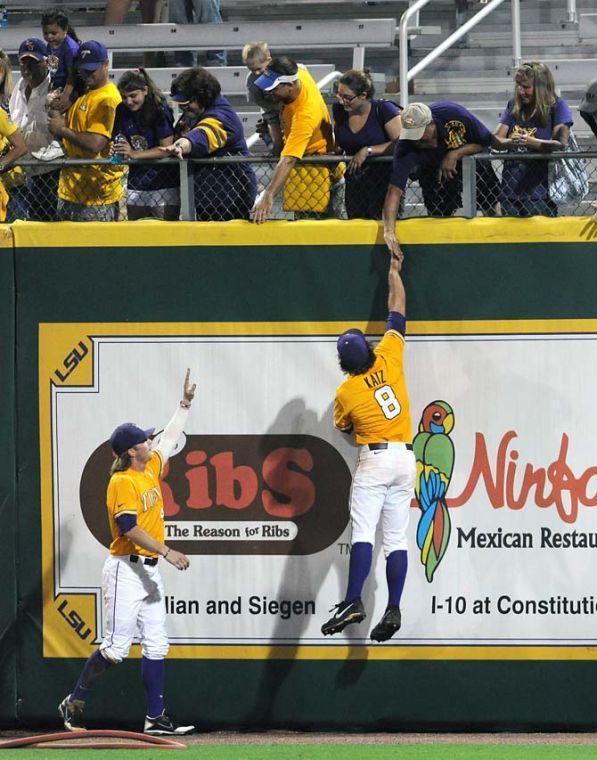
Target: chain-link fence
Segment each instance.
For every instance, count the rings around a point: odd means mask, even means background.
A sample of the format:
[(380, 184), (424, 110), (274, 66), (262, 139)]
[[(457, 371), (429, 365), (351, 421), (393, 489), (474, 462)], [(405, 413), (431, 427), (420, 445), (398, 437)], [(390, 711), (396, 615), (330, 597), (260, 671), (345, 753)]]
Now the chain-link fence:
[[(109, 161), (63, 160), (44, 163), (25, 161), (1, 175), (9, 196), (7, 221), (25, 219), (34, 220), (108, 221), (144, 219), (220, 221), (250, 218), (250, 211), (262, 190), (271, 182), (277, 158), (229, 156), (210, 159), (145, 161), (117, 165)], [(464, 158), (451, 178), (440, 182), (438, 164), (424, 162), (413, 169), (401, 203), (401, 217), (498, 215), (509, 216), (596, 214), (597, 190), (597, 151), (544, 154), (478, 154)], [(354, 172), (347, 157), (325, 156), (305, 159), (293, 168), (275, 202), (270, 218), (292, 220), (305, 218), (380, 219), (392, 168), (392, 157), (369, 158)]]

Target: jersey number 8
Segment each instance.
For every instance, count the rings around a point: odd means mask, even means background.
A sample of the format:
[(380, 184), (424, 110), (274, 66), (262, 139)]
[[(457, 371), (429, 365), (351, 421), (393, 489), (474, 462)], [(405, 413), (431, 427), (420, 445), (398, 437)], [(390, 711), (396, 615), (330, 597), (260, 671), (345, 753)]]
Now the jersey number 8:
[(374, 393), (374, 397), (381, 409), (385, 417), (390, 420), (393, 419), (400, 414), (401, 410), (400, 404), (391, 386), (386, 385), (377, 389)]

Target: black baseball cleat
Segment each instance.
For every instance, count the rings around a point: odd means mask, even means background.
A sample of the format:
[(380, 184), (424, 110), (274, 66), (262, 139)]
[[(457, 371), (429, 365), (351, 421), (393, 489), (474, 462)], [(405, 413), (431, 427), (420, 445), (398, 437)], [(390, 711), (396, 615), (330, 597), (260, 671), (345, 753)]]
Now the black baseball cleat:
[(77, 700), (71, 701), (70, 694), (63, 699), (58, 708), (63, 721), (64, 727), (69, 731), (75, 732), (78, 731), (85, 731), (86, 729), (82, 722), (82, 715), (84, 702)]
[(322, 626), (321, 631), (324, 636), (331, 635), (341, 632), (347, 625), (354, 623), (359, 623), (366, 618), (366, 614), (361, 599), (358, 597), (350, 602), (344, 601), (339, 603), (332, 609), (336, 609), (335, 615)]
[(172, 717), (165, 712), (155, 718), (145, 717), (144, 733), (151, 735), (184, 735), (192, 733), (195, 729), (195, 725), (182, 726), (178, 725)]
[(388, 606), (381, 620), (372, 630), (370, 636), (374, 641), (381, 642), (388, 640), (401, 628), (401, 613), (399, 607), (395, 606)]

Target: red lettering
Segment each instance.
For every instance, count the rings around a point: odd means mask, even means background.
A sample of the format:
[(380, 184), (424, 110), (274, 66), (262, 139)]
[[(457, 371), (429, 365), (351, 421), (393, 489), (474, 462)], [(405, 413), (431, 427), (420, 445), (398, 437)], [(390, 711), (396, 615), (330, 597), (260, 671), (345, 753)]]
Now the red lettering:
[(180, 511), (180, 507), (174, 497), (171, 487), (166, 481), (170, 469), (168, 461), (163, 468), (161, 483), (161, 488), (164, 506), (164, 513), (165, 517), (171, 517), (178, 514)]
[(503, 436), (499, 446), (496, 465), (496, 476), (494, 480), (484, 435), (476, 432), (475, 443), (475, 453), (468, 481), (459, 497), (447, 500), (447, 505), (451, 507), (458, 507), (468, 502), (474, 491), (480, 478), (484, 480), (485, 488), (491, 504), (495, 508), (500, 508), (504, 506), (504, 476), (506, 451), (510, 442), (517, 435), (514, 431), (510, 431)]
[(305, 449), (280, 448), (271, 452), (263, 462), (262, 471), (263, 478), (270, 490), (264, 489), (262, 496), (262, 501), (265, 511), (271, 515), (283, 518), (294, 518), (307, 512), (312, 506), (315, 500), (316, 490), (312, 480), (307, 476), (290, 467), (295, 465), (305, 472), (310, 472), (313, 467), (313, 458), (310, 452)]
[(187, 464), (193, 467), (184, 474), (189, 483), (189, 496), (186, 503), (189, 508), (194, 509), (205, 509), (211, 507), (213, 503), (209, 496), (209, 491), (208, 468), (202, 464), (207, 460), (207, 452), (199, 450), (190, 452), (186, 455), (185, 460)]
[(251, 467), (244, 465), (234, 466), (232, 452), (223, 452), (213, 456), (210, 460), (216, 471), (216, 504), (233, 509), (243, 509), (251, 505), (258, 493), (258, 480), (257, 476)]
[[(476, 432), (475, 445), (475, 452), (468, 480), (461, 494), (447, 501), (448, 507), (458, 507), (468, 502), (482, 478), (487, 495), (492, 506), (497, 509), (505, 506), (513, 510), (519, 510), (526, 505), (530, 497), (530, 492), (534, 488), (534, 504), (541, 509), (555, 506), (558, 515), (562, 521), (571, 524), (577, 521), (580, 504), (590, 507), (597, 506), (597, 492), (590, 496), (587, 492), (591, 479), (597, 476), (597, 467), (589, 468), (577, 478), (567, 462), (569, 438), (566, 434), (562, 434), (559, 452), (556, 460), (546, 467), (535, 468), (532, 463), (527, 463), (524, 468), (521, 486), (517, 496), (515, 492), (515, 486), (518, 469), (519, 452), (515, 450), (510, 451), (510, 461), (506, 465), (506, 457), (510, 443), (518, 435), (513, 431), (507, 431), (499, 444), (494, 471), (491, 466), (484, 435)], [(547, 481), (552, 488), (546, 493)]]

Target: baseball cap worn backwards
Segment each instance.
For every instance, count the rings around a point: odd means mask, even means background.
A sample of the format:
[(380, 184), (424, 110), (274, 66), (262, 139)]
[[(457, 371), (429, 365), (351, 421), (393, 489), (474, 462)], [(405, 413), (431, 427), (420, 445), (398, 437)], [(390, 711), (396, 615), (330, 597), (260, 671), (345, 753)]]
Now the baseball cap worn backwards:
[(416, 141), (421, 139), (427, 126), (433, 119), (431, 109), (426, 104), (420, 103), (412, 103), (403, 110), (401, 114), (401, 131), (398, 139)]
[(74, 59), (73, 64), (76, 69), (92, 72), (96, 70), (108, 60), (108, 52), (106, 48), (102, 43), (95, 41), (87, 41), (80, 46), (79, 50)]
[(589, 84), (585, 93), (584, 97), (579, 106), (579, 110), (589, 113), (597, 113), (597, 79), (593, 79)]
[(119, 456), (132, 447), (147, 440), (154, 433), (155, 428), (144, 430), (133, 423), (129, 422), (120, 425), (115, 429), (110, 437), (110, 441), (113, 451)]
[(255, 80), (255, 85), (262, 90), (267, 92), (272, 90), (280, 84), (295, 82), (299, 77), (298, 70), (296, 74), (281, 74), (272, 70), (268, 70)]
[(348, 369), (356, 369), (365, 365), (369, 356), (369, 346), (362, 331), (353, 327), (340, 335), (337, 341), (337, 349), (339, 357), (344, 367)]
[(47, 44), (38, 38), (29, 38), (21, 43), (18, 52), (18, 56), (19, 60), (29, 57), (37, 61), (43, 61), (46, 57)]

